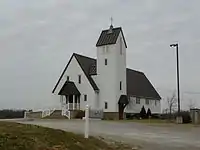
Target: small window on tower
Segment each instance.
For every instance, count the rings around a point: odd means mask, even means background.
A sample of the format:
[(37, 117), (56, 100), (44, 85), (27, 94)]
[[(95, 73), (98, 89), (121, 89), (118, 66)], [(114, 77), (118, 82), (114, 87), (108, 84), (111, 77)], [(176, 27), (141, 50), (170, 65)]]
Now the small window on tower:
[(109, 103), (105, 102), (105, 109), (108, 109), (108, 104)]
[(107, 65), (107, 59), (105, 59), (105, 65)]
[(122, 90), (122, 81), (120, 81), (120, 90)]

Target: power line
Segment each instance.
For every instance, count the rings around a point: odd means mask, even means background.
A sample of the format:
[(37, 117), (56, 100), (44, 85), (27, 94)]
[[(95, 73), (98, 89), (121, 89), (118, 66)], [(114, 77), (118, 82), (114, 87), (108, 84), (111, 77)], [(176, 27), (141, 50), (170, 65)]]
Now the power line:
[[(195, 95), (200, 95), (200, 92), (196, 91), (182, 91), (181, 94)], [(161, 88), (157, 88), (157, 89), (162, 91), (173, 92), (178, 91), (176, 89), (172, 90), (173, 89)]]

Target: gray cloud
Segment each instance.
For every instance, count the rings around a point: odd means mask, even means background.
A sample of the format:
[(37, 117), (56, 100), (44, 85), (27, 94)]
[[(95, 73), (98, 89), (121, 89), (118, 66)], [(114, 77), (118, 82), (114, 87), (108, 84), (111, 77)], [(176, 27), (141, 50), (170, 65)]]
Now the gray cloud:
[(159, 91), (164, 98), (172, 93), (176, 86), (175, 50), (169, 48), (169, 44), (178, 41), (180, 45), (181, 88), (182, 92), (183, 106), (186, 107), (188, 99), (198, 100), (199, 94), (189, 93), (183, 91), (200, 92), (200, 82), (198, 81), (200, 74), (199, 64), (200, 32), (199, 28), (200, 24), (199, 19), (200, 15), (198, 6), (200, 2), (196, 0), (186, 1), (188, 0), (170, 0), (166, 1), (162, 0), (146, 0), (140, 1), (122, 0), (103, 0), (99, 1), (91, 0), (83, 1), (73, 0), (69, 1), (61, 0), (46, 0), (42, 1), (36, 0), (32, 1), (26, 0), (20, 0), (16, 1), (8, 0), (2, 0), (0, 3), (0, 68), (1, 72), (0, 77), (0, 104), (1, 108), (34, 108), (36, 109), (44, 107), (53, 106), (56, 102), (51, 99), (51, 91), (67, 61), (72, 53), (75, 52), (94, 57), (96, 56), (95, 44), (102, 29), (108, 28), (109, 24), (109, 18), (113, 16), (115, 26), (122, 26), (125, 34), (128, 45), (127, 54), (127, 65), (132, 68), (144, 71), (148, 77)]

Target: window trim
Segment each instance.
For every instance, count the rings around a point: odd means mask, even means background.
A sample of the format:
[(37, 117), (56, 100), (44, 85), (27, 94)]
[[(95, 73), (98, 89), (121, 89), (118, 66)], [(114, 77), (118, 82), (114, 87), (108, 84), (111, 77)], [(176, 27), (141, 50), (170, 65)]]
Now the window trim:
[(81, 75), (78, 75), (78, 83), (81, 84)]
[(122, 89), (122, 81), (120, 81), (120, 92)]
[(104, 108), (107, 109), (108, 109), (108, 102), (104, 102)]
[(136, 104), (140, 104), (140, 98), (138, 97), (136, 97)]
[[(150, 104), (150, 100), (149, 99), (145, 99), (145, 104), (148, 105)], [(147, 102), (148, 102), (148, 103), (147, 104)]]
[(104, 63), (106, 67), (108, 63), (108, 62), (107, 58), (105, 58)]
[(87, 101), (87, 94), (84, 94), (84, 101)]

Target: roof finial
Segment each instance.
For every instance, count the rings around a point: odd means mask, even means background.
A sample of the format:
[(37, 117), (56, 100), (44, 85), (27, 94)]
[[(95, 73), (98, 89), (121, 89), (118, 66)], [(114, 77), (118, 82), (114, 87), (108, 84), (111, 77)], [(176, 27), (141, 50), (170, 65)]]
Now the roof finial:
[(113, 24), (112, 26), (113, 20), (112, 16), (110, 19), (111, 23), (110, 27), (107, 33), (108, 34), (112, 33), (113, 31), (112, 32), (113, 28)]
[(113, 17), (110, 18), (111, 23), (110, 28), (111, 30), (113, 27)]

